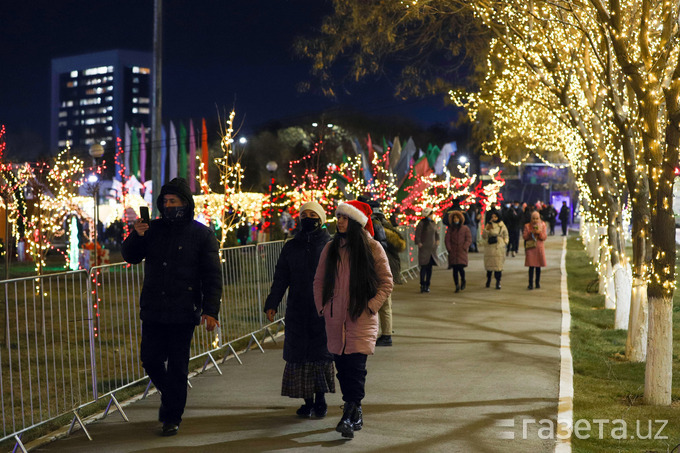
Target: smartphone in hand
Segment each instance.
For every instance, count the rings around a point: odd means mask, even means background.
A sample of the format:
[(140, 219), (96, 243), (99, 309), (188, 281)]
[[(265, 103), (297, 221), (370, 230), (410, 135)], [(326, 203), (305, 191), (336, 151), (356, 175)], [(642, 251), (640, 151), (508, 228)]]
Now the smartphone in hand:
[(140, 206), (139, 210), (140, 212), (140, 217), (142, 221), (148, 224), (149, 224), (150, 220), (149, 208), (146, 206)]

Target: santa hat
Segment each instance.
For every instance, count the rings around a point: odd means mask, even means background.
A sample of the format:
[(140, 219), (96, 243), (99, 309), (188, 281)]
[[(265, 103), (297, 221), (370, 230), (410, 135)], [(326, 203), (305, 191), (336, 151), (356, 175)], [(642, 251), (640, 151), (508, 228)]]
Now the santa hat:
[(346, 202), (340, 203), (336, 211), (336, 215), (340, 214), (344, 215), (357, 222), (363, 227), (373, 236), (374, 236), (373, 224), (371, 219), (372, 211), (371, 207), (366, 203), (354, 200)]

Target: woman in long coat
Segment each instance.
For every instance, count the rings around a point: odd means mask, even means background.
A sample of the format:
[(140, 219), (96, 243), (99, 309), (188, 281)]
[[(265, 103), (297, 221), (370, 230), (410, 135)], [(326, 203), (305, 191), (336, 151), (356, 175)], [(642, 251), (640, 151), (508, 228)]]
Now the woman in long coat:
[(486, 241), (486, 245), (484, 253), (484, 265), (487, 272), (486, 288), (490, 287), (492, 272), (496, 281), (496, 289), (501, 289), (500, 283), (505, 259), (506, 247), (509, 241), (509, 236), (507, 228), (501, 220), (498, 211), (494, 209), (490, 211), (489, 220), (482, 232), (482, 239)]
[(309, 202), (300, 207), (300, 227), (298, 233), (284, 245), (277, 262), (271, 289), (265, 303), (264, 310), (270, 322), (273, 321), (279, 305), (287, 289), (288, 294), (285, 318), (286, 327), (283, 354), (286, 363), (282, 381), (282, 396), (304, 399), (304, 404), (296, 411), (300, 417), (308, 418), (314, 415), (319, 418), (324, 417), (328, 411), (324, 393), (334, 393), (335, 389), (333, 359), (327, 348), (327, 341), (324, 320), (317, 315), (314, 303), (313, 282), (321, 252), (330, 239), (330, 235), (322, 227), (326, 219), (324, 209), (316, 202)]
[[(531, 216), (531, 222), (524, 225), (523, 236), (525, 243), (525, 266), (529, 268), (529, 280), (528, 289), (531, 290), (534, 288), (534, 283), (533, 279), (535, 270), (535, 288), (540, 288), (540, 282), (541, 268), (547, 266), (544, 244), (547, 237), (547, 229), (546, 224), (542, 221), (538, 212), (534, 211)], [(530, 241), (534, 241), (535, 246), (529, 247)]]
[(314, 281), (314, 299), (317, 311), (325, 319), (329, 351), (333, 354), (337, 371), (337, 376), (345, 403), (342, 417), (335, 429), (344, 437), (351, 438), (363, 425), (361, 402), (365, 396), (366, 364), (368, 355), (373, 355), (379, 327), (378, 312), (392, 291), (393, 281), (386, 253), (380, 243), (372, 238), (373, 232), (370, 205), (357, 201), (351, 201), (340, 203), (336, 211), (338, 232), (332, 241), (326, 245), (321, 255)]
[(415, 242), (418, 247), (418, 260), (421, 267), (420, 272), (420, 280), (421, 292), (430, 292), (430, 284), (432, 272), (432, 266), (437, 264), (436, 250), (440, 239), (436, 226), (432, 218), (433, 210), (427, 207), (423, 212), (423, 218), (417, 223), (415, 234)]
[(468, 253), (472, 240), (471, 230), (464, 223), (464, 215), (459, 211), (453, 211), (450, 215), (449, 224), (445, 238), (445, 243), (448, 253), (448, 260), (449, 268), (453, 268), (453, 278), (456, 289), (455, 293), (465, 289), (466, 283), (464, 268), (468, 266)]

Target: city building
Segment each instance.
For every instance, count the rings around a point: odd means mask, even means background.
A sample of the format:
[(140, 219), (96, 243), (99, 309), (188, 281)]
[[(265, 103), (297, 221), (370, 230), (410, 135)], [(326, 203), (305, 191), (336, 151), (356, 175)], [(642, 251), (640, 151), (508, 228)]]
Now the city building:
[(87, 150), (94, 143), (101, 143), (107, 152), (114, 153), (116, 125), (123, 131), (126, 123), (131, 127), (138, 127), (143, 123), (147, 128), (151, 123), (151, 89), (152, 77), (151, 72), (153, 57), (151, 52), (145, 52), (121, 50), (112, 50), (101, 52), (53, 59), (51, 73), (51, 125), (50, 148), (60, 150), (69, 145), (76, 152)]

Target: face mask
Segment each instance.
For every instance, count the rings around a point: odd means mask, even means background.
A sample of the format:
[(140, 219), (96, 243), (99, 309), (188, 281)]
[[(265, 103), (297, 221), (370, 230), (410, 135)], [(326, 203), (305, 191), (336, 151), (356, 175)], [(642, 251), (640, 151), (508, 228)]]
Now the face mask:
[(510, 204), (506, 204), (506, 208), (510, 208), (511, 205)]
[(301, 227), (302, 231), (308, 233), (313, 231), (320, 227), (321, 221), (317, 218), (307, 217), (302, 219), (301, 220)]
[(458, 225), (460, 223), (459, 220), (455, 220), (453, 221), (454, 225)]
[(164, 215), (163, 218), (172, 223), (182, 220), (185, 216), (186, 206), (169, 206), (164, 208), (163, 213)]

